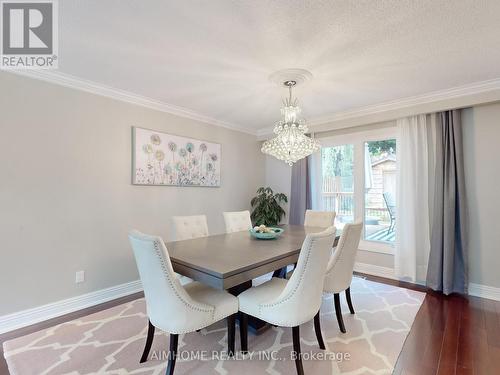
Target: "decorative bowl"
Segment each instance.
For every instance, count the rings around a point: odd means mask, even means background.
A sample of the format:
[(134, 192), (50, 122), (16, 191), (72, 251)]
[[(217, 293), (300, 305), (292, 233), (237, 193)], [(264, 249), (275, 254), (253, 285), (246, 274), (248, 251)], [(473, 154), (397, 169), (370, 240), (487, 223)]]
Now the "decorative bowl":
[(268, 240), (270, 239), (274, 239), (281, 235), (282, 234), (284, 230), (281, 228), (271, 227), (267, 228), (271, 230), (271, 232), (264, 233), (258, 232), (253, 228), (249, 230), (250, 234), (254, 237), (258, 239)]

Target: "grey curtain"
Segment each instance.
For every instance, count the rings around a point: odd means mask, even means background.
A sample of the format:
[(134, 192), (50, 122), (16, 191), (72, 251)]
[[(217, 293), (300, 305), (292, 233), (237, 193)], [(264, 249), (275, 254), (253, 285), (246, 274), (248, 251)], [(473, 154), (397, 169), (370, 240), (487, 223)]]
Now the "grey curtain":
[(289, 223), (296, 225), (303, 225), (305, 213), (306, 209), (310, 209), (312, 204), (311, 195), (311, 182), (310, 173), (311, 169), (310, 164), (312, 160), (310, 156), (296, 162), (292, 167), (290, 202)]
[(467, 293), (468, 278), (467, 245), (467, 211), (465, 195), (464, 161), (460, 110), (437, 113), (436, 158), (436, 172), (434, 206), (431, 236), (431, 246), (428, 266), (427, 281), (427, 286), (436, 291), (441, 291), (445, 294), (455, 293)]

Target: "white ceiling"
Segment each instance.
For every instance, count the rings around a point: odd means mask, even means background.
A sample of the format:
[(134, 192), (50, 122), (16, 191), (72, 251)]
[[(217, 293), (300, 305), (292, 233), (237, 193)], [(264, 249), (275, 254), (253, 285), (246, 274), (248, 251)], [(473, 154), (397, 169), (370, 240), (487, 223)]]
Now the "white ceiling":
[(500, 0), (365, 0), (338, 1), (256, 0), (179, 0), (175, 1), (155, 0), (142, 1), (134, 0), (65, 0), (59, 2), (60, 35), (59, 66), (61, 72), (176, 106), (253, 131), (270, 127), (279, 117), (279, 107), (286, 92), (268, 81), (269, 73), (286, 68), (303, 68), (312, 72), (314, 79), (296, 91), (306, 119), (320, 118), (339, 112), (491, 79), (500, 78)]

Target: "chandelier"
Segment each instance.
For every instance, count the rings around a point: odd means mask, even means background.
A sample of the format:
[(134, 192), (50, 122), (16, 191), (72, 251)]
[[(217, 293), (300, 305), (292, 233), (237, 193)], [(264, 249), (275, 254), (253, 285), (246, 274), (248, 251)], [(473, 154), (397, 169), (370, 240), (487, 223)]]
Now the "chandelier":
[(299, 117), (302, 109), (297, 105), (298, 101), (292, 98), (292, 88), (298, 83), (293, 80), (287, 80), (282, 84), (289, 89), (289, 97), (283, 100), (283, 106), (281, 110), (282, 119), (275, 124), (274, 131), (276, 137), (264, 142), (261, 149), (263, 153), (271, 155), (291, 165), (297, 161), (306, 157), (319, 150), (321, 146), (318, 141), (307, 136), (308, 129), (303, 119)]

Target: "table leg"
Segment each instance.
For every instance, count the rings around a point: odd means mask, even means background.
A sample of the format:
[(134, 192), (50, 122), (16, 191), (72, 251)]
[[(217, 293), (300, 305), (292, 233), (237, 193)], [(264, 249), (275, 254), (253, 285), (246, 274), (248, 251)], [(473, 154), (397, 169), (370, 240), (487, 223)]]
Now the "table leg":
[(274, 271), (272, 278), (273, 277), (286, 279), (287, 269), (287, 267), (284, 267), (282, 268)]

